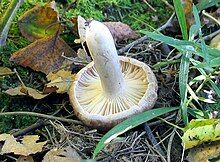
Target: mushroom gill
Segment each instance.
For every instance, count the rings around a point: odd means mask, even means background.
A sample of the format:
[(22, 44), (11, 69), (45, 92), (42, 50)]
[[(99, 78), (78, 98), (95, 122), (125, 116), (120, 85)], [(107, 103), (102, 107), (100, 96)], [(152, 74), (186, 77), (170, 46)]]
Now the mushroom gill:
[(91, 114), (97, 114), (105, 116), (115, 114), (129, 109), (138, 104), (146, 92), (148, 87), (148, 83), (146, 73), (142, 67), (138, 66), (126, 61), (120, 61), (120, 62), (124, 80), (125, 82), (125, 89), (122, 95), (110, 97), (106, 95), (102, 88), (100, 79), (96, 70), (94, 66), (90, 67), (82, 73), (79, 79), (75, 90), (77, 95), (76, 97), (83, 110)]

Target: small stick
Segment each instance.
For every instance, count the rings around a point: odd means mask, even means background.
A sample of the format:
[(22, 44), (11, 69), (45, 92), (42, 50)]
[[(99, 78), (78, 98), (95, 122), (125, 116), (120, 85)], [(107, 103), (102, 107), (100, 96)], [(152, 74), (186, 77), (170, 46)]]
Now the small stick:
[(211, 40), (212, 38), (219, 34), (220, 34), (220, 29), (204, 37), (204, 40), (207, 41)]
[(35, 123), (25, 128), (14, 133), (13, 134), (14, 137), (22, 136), (27, 134), (28, 133), (44, 126), (48, 124), (49, 123), (44, 121), (44, 120), (40, 120)]
[(209, 18), (215, 22), (219, 25), (220, 25), (220, 21), (218, 20), (214, 17), (209, 14), (204, 10), (203, 9), (202, 14)]
[(155, 12), (157, 12), (157, 10), (150, 5), (147, 1), (148, 0), (143, 0), (143, 2), (147, 4), (150, 8), (152, 10)]
[(164, 0), (162, 0), (170, 9), (174, 10), (174, 8), (168, 1)]
[(158, 143), (151, 130), (147, 123), (145, 123), (144, 126), (145, 132), (146, 130), (147, 135), (150, 140), (152, 144), (155, 148), (157, 150), (158, 150), (159, 153), (163, 156), (165, 156), (165, 154), (161, 148), (159, 144), (158, 146)]
[(24, 115), (33, 116), (37, 117), (42, 118), (53, 120), (58, 120), (64, 122), (76, 124), (83, 125), (83, 123), (79, 121), (70, 119), (62, 118), (63, 117), (58, 117), (50, 115), (43, 114), (34, 112), (16, 111), (18, 112), (14, 111), (16, 112), (6, 112), (0, 113), (0, 116), (12, 116), (21, 115), (19, 116)]
[[(144, 36), (132, 42), (124, 47), (122, 47), (122, 48), (118, 50), (118, 53), (119, 55), (130, 49), (130, 48), (139, 44), (143, 42), (149, 38), (147, 35)], [(157, 31), (160, 31), (158, 32), (162, 31), (168, 27), (171, 23), (171, 22), (173, 19), (175, 15), (175, 13), (173, 13), (167, 22), (162, 26), (157, 29)]]

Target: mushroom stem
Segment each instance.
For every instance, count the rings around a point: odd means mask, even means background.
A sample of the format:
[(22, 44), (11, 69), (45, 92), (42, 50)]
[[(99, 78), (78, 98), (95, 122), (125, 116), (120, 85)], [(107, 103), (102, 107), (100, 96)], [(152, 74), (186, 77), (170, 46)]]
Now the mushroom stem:
[(94, 65), (100, 78), (102, 87), (105, 94), (106, 94), (110, 97), (113, 97), (121, 95), (124, 91), (125, 87), (124, 81), (117, 52), (113, 38), (109, 30), (105, 25), (100, 22), (94, 20), (90, 22), (86, 28), (86, 42), (90, 53), (93, 59), (94, 63)]

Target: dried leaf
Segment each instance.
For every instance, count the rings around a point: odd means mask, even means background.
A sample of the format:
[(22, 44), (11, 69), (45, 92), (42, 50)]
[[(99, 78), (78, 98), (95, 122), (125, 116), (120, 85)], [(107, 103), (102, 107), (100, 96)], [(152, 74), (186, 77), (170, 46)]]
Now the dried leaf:
[(110, 31), (115, 41), (119, 42), (121, 41), (125, 41), (131, 39), (137, 39), (139, 37), (137, 33), (132, 30), (128, 25), (120, 22), (103, 22), (108, 28)]
[[(120, 22), (103, 22), (108, 28), (110, 31), (114, 39), (114, 40), (119, 42), (121, 41), (125, 41), (131, 39), (137, 39), (139, 37), (137, 33), (132, 30), (128, 25)], [(78, 27), (78, 31), (80, 38), (81, 43), (85, 51), (86, 51), (84, 43), (85, 43), (86, 27), (85, 25), (86, 21), (83, 17), (79, 16), (78, 17), (77, 21)]]
[(21, 140), (21, 142), (17, 141), (17, 140), (13, 135), (7, 134), (1, 134), (0, 137), (0, 141), (4, 141), (4, 144), (0, 152), (1, 155), (8, 153), (13, 153), (19, 155), (27, 156), (31, 154), (34, 154), (38, 152), (41, 152), (43, 147), (46, 143), (46, 141), (44, 142), (35, 142), (39, 140), (39, 136), (37, 135), (30, 135), (24, 136)]
[(31, 156), (21, 156), (15, 161), (18, 162), (34, 162), (33, 157)]
[(66, 148), (61, 149), (57, 149), (57, 148), (51, 150), (45, 155), (43, 161), (41, 162), (79, 162), (81, 161), (81, 157), (78, 154), (73, 148), (69, 147)]
[(189, 153), (187, 158), (189, 162), (208, 162), (212, 159), (216, 158), (216, 157), (220, 156), (220, 141), (215, 141), (217, 142), (213, 142), (208, 144), (201, 145), (201, 146), (190, 149)]
[(0, 77), (3, 76), (9, 75), (14, 73), (11, 71), (12, 70), (6, 67), (0, 67)]
[(213, 38), (210, 43), (210, 45), (212, 48), (216, 48), (216, 49), (220, 50), (220, 34), (219, 34)]
[(182, 142), (185, 149), (188, 149), (196, 146), (201, 144), (205, 142), (216, 141), (220, 140), (220, 120), (218, 119), (198, 119), (190, 121), (189, 125), (184, 129), (185, 131), (183, 136), (182, 137)]
[(53, 36), (52, 37), (44, 38), (40, 39), (36, 41), (24, 48), (16, 52), (11, 56), (10, 61), (13, 61), (20, 65), (24, 66), (25, 67), (29, 67), (33, 69), (33, 70), (40, 71), (46, 74), (50, 74), (49, 73), (57, 70), (63, 65), (67, 64), (68, 61), (62, 57), (62, 53), (64, 53), (66, 57), (67, 56), (72, 56), (76, 55), (75, 51), (74, 51), (66, 44), (64, 40), (59, 37)]
[(49, 73), (47, 76), (47, 80), (51, 82), (46, 85), (46, 87), (44, 91), (45, 91), (49, 88), (57, 87), (58, 89), (55, 91), (58, 93), (64, 93), (68, 91), (71, 84), (75, 79), (75, 74), (72, 74), (71, 71), (66, 71), (63, 69), (55, 73)]
[(50, 94), (44, 94), (41, 92), (35, 89), (28, 87), (19, 86), (19, 87), (9, 89), (6, 91), (4, 92), (7, 94), (12, 96), (21, 95), (27, 95), (33, 97), (35, 99), (41, 99), (49, 95)]
[(58, 20), (58, 14), (54, 9), (54, 3), (52, 2), (44, 6), (40, 6), (38, 5), (28, 11), (22, 16), (18, 22), (20, 30), (23, 36), (25, 36), (28, 40), (32, 41), (49, 36), (55, 35), (60, 30), (61, 26)]

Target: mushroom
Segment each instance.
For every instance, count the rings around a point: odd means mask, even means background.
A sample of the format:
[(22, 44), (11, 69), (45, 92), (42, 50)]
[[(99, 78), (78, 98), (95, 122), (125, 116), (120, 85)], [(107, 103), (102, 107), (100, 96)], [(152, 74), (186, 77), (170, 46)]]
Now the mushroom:
[(117, 51), (114, 42), (113, 38), (108, 28), (100, 22), (93, 20), (87, 24), (86, 31), (86, 41), (88, 48), (94, 62), (92, 62), (78, 72), (75, 79), (70, 88), (69, 93), (70, 101), (77, 117), (82, 120), (85, 124), (94, 128), (105, 130), (109, 129), (127, 118), (144, 111), (153, 107), (157, 98), (157, 81), (151, 69), (146, 64), (135, 59), (117, 55)]

